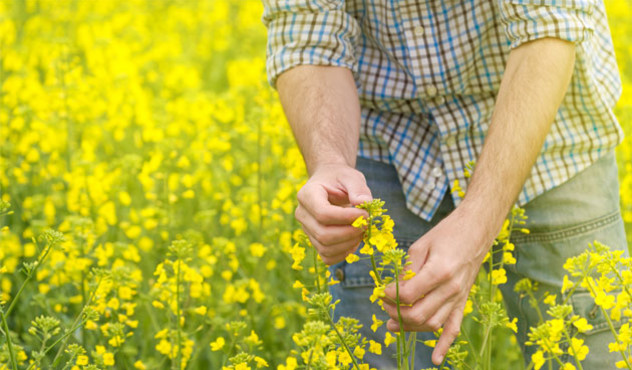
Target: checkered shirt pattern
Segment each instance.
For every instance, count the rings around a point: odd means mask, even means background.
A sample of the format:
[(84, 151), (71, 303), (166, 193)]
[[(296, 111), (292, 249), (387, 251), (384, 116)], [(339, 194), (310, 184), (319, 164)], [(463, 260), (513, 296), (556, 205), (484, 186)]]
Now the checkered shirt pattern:
[[(326, 65), (346, 67), (353, 72), (359, 92), (362, 117), (359, 150), (360, 156), (392, 164), (396, 168), (409, 208), (425, 220), (430, 221), (444, 196), (456, 179), (466, 191), (468, 179), (464, 177), (465, 165), (479, 156), (490, 122), (495, 100), (510, 50), (526, 42), (546, 37), (560, 38), (577, 44), (576, 62), (572, 80), (532, 171), (516, 202), (522, 205), (544, 192), (566, 181), (621, 142), (623, 134), (612, 109), (622, 92), (603, 0), (264, 0), (263, 20), (268, 29), (267, 70), (270, 83), (274, 88), (278, 75), (298, 65)], [(462, 199), (454, 191), (452, 196), (456, 206)]]

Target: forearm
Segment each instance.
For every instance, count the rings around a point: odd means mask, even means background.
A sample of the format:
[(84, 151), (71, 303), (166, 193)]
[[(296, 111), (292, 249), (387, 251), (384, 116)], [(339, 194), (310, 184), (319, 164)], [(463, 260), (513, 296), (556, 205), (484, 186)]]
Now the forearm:
[(564, 96), (571, 78), (575, 59), (575, 44), (556, 39), (541, 39), (523, 45), (515, 49), (510, 53), (497, 98), (490, 128), (466, 195), (460, 208), (469, 213), (476, 214), (478, 219), (486, 221), (481, 224), (484, 234), (491, 238), (498, 233), (504, 219), (511, 208), (531, 171)]
[(277, 82), (277, 90), (287, 118), (306, 164), (310, 176), (320, 165), (337, 164), (344, 164), (354, 167), (359, 136), (360, 116), (360, 109), (357, 92), (352, 74), (349, 69), (340, 67), (306, 65), (293, 68), (280, 76)]

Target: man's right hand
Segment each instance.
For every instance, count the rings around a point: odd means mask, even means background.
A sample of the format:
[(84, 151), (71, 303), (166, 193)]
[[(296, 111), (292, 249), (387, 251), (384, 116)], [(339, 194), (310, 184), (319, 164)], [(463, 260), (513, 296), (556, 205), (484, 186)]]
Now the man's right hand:
[(325, 263), (331, 265), (342, 261), (349, 254), (354, 252), (358, 247), (362, 239), (363, 230), (350, 225), (360, 216), (368, 216), (366, 211), (353, 207), (367, 201), (372, 200), (371, 192), (362, 173), (345, 164), (326, 164), (317, 167), (307, 182), (300, 190), (297, 195), (299, 204), (295, 213), (295, 217), (302, 225), (303, 229)]

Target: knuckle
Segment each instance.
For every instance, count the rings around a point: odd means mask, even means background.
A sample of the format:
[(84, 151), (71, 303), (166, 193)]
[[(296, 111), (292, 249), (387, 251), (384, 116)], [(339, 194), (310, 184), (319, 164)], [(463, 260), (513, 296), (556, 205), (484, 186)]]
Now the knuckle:
[(441, 324), (438, 320), (434, 319), (431, 319), (426, 322), (426, 326), (433, 331), (436, 331), (440, 329), (442, 325)]
[(409, 318), (406, 321), (415, 326), (421, 326), (424, 324), (425, 320), (426, 319), (422, 316), (420, 315), (416, 315)]
[(326, 222), (327, 215), (326, 214), (323, 210), (319, 209), (315, 209), (313, 212), (313, 215), (317, 222), (321, 223), (322, 224)]
[(362, 172), (356, 169), (353, 169), (353, 172), (357, 178), (361, 180), (366, 181), (366, 177), (365, 176)]
[(443, 268), (439, 270), (436, 275), (439, 281), (446, 281), (451, 279), (453, 275), (453, 273), (450, 269), (444, 268)]
[(414, 303), (415, 297), (415, 293), (412, 289), (404, 287), (405, 288), (400, 288), (399, 296), (400, 300), (400, 302), (406, 304), (410, 304)]
[(312, 231), (312, 235), (314, 239), (319, 243), (317, 244), (322, 244), (324, 245), (326, 243), (323, 243), (323, 238), (324, 236), (321, 230), (316, 229)]
[(335, 244), (336, 241), (334, 236), (330, 233), (326, 233), (320, 232), (320, 236), (319, 240), (321, 243), (322, 244), (328, 246)]
[(455, 294), (459, 293), (461, 291), (461, 287), (459, 283), (458, 282), (454, 280), (450, 280), (447, 286), (450, 293), (454, 295)]
[(458, 327), (454, 327), (448, 326), (449, 327), (445, 327), (443, 333), (453, 340), (453, 339), (457, 337), (460, 331)]
[(305, 190), (307, 186), (303, 186), (297, 193), (297, 200), (300, 202), (298, 203), (303, 203), (305, 200)]

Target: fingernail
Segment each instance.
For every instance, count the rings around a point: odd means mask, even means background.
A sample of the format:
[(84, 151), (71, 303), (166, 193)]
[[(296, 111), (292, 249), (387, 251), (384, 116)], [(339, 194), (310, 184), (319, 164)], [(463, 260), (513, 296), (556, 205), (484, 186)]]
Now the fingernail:
[(438, 359), (438, 361), (437, 365), (441, 365), (441, 364), (443, 361), (443, 357), (441, 354)]

